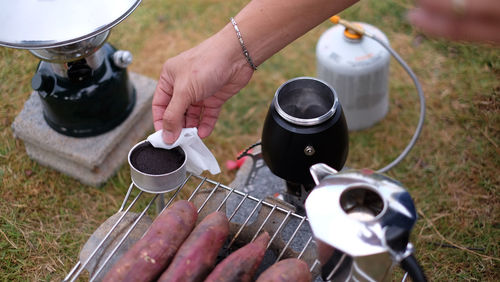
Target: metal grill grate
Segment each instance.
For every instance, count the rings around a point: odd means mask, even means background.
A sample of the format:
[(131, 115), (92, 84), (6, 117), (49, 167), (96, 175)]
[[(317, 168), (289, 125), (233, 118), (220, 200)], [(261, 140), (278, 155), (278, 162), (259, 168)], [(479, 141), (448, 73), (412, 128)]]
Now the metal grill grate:
[[(132, 183), (119, 210), (120, 216), (85, 260), (78, 261), (65, 278), (64, 281), (75, 281), (90, 264), (100, 256), (98, 265), (90, 275), (90, 281), (94, 281), (100, 277), (112, 259), (128, 237), (144, 216), (157, 200), (157, 211), (161, 212), (179, 198), (180, 191), (189, 189), (188, 186), (195, 187), (188, 200), (193, 202), (198, 208), (199, 220), (213, 211), (225, 210), (230, 222), (230, 238), (224, 249), (229, 253), (235, 247), (253, 241), (262, 230), (267, 231), (271, 237), (263, 263), (265, 267), (282, 259), (294, 257), (299, 258), (307, 262), (314, 277), (318, 275), (320, 270), (319, 263), (317, 259), (315, 244), (306, 217), (295, 213), (294, 208), (287, 203), (271, 197), (264, 199), (259, 199), (248, 194), (209, 179), (195, 175), (189, 174), (183, 184), (173, 192), (165, 194), (155, 194), (142, 210), (138, 208), (138, 200), (148, 194), (140, 190), (128, 205), (129, 200), (134, 189), (138, 189)], [(122, 236), (109, 252), (102, 253), (100, 249), (116, 235), (117, 227), (127, 215), (133, 212), (134, 205), (136, 210), (141, 210), (137, 217), (126, 228)]]

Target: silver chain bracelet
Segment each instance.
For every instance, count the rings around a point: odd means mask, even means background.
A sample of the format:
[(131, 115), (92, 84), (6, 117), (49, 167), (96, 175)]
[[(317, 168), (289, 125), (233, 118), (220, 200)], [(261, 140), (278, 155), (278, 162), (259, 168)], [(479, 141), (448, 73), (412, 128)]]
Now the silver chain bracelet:
[(238, 27), (236, 22), (232, 16), (230, 19), (230, 20), (236, 32), (237, 37), (239, 41), (244, 55), (247, 61), (252, 68), (253, 70), (257, 70), (257, 68), (253, 62), (252, 58), (251, 58), (249, 53), (245, 45), (240, 31)]

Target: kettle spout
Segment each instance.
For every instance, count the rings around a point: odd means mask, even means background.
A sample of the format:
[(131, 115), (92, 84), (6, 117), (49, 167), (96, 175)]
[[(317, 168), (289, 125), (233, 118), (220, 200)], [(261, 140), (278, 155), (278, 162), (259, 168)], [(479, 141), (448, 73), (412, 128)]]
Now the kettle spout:
[(326, 177), (333, 174), (336, 174), (337, 172), (336, 170), (323, 163), (317, 163), (319, 164), (315, 164), (310, 167), (310, 172), (314, 181), (316, 185), (319, 185), (320, 181)]

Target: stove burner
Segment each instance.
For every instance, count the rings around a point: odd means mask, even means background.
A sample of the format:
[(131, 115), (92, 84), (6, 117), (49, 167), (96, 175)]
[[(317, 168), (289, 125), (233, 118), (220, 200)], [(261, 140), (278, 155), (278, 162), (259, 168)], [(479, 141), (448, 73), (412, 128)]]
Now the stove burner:
[(299, 184), (287, 181), (286, 184), (286, 189), (283, 194), (283, 200), (291, 204), (296, 208), (296, 212), (301, 215), (305, 215), (305, 209), (304, 204), (307, 197), (310, 191), (314, 188), (315, 184)]
[[(246, 174), (242, 183), (237, 182), (233, 184), (239, 187), (245, 192), (257, 197), (263, 195), (271, 195), (293, 206), (297, 214), (301, 215), (305, 215), (304, 203), (309, 193), (315, 186), (315, 184), (301, 184), (283, 180), (272, 173), (263, 160), (261, 151), (259, 147), (260, 142), (254, 144), (244, 151), (238, 158), (239, 159), (243, 157), (249, 157), (252, 159), (246, 161), (240, 169), (239, 176), (242, 172)], [(253, 152), (249, 152), (251, 148)]]
[(48, 125), (56, 131), (62, 134), (75, 137), (85, 137), (98, 135), (114, 128), (127, 118), (134, 106), (136, 98), (135, 90), (128, 77), (126, 69), (115, 65), (113, 61), (113, 55), (117, 50), (107, 43), (91, 56), (63, 64), (41, 61), (32, 80), (32, 88), (38, 92), (42, 101), (44, 117)]

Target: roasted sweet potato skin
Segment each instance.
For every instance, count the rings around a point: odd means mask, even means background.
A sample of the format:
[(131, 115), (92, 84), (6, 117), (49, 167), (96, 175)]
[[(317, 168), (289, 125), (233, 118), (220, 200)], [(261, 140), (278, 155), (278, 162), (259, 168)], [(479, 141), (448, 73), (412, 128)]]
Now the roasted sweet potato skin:
[(308, 267), (307, 263), (301, 260), (292, 258), (283, 260), (273, 265), (266, 270), (258, 277), (257, 282), (305, 282), (312, 281), (312, 277)]
[(197, 211), (193, 204), (187, 201), (179, 201), (174, 203), (157, 217), (146, 233), (113, 267), (107, 274), (103, 281), (152, 281), (156, 279), (171, 262), (177, 251), (193, 229), (196, 223), (197, 217)]
[(265, 254), (267, 245), (270, 239), (269, 233), (264, 232), (253, 242), (247, 244), (231, 254), (218, 264), (214, 270), (210, 274), (204, 282), (248, 282), (253, 281), (253, 277), (259, 266)]
[(229, 223), (225, 214), (220, 212), (213, 212), (203, 219), (195, 228), (179, 249), (175, 257), (165, 272), (163, 273), (158, 281), (164, 282), (183, 281), (181, 282), (198, 281), (203, 281), (214, 266), (217, 256), (225, 241), (229, 233)]

